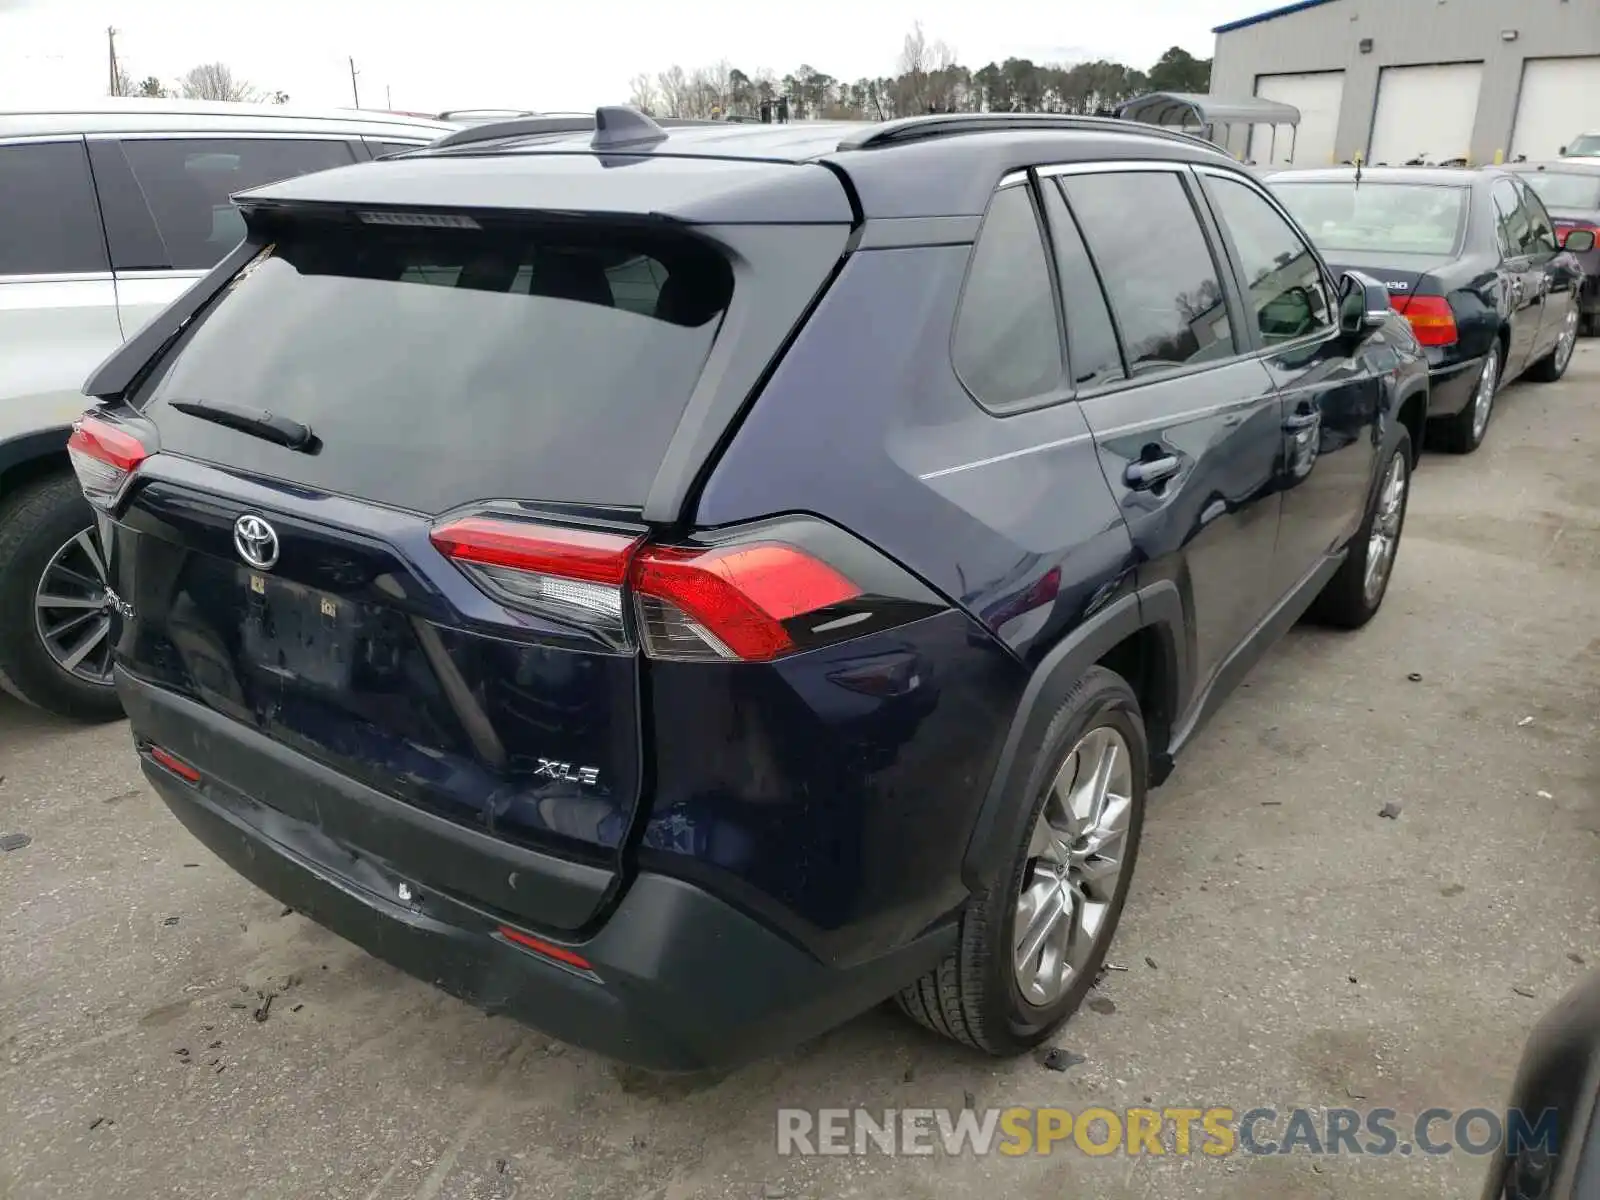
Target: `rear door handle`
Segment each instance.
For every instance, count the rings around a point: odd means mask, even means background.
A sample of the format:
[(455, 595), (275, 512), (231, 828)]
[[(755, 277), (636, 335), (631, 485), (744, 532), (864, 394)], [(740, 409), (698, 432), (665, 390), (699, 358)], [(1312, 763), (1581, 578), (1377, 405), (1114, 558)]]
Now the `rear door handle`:
[(1151, 488), (1177, 474), (1181, 466), (1180, 458), (1169, 455), (1155, 459), (1135, 461), (1129, 464), (1124, 473), (1125, 482), (1131, 489), (1140, 490)]

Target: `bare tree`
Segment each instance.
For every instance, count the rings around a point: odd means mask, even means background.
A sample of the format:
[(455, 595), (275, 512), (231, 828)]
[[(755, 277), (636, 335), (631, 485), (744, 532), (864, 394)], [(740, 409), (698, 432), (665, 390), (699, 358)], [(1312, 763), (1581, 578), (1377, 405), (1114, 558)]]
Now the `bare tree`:
[(673, 117), (684, 117), (690, 115), (686, 110), (690, 102), (690, 82), (681, 66), (674, 65), (657, 75), (657, 85), (663, 110), (662, 115)]
[(657, 89), (654, 80), (647, 74), (642, 73), (634, 76), (630, 82), (630, 104), (644, 112), (651, 113), (655, 111), (658, 99)]
[(253, 85), (235, 75), (225, 63), (213, 62), (192, 67), (181, 79), (179, 85), (182, 98), (238, 102), (250, 102), (260, 98), (260, 93)]
[(137, 88), (131, 76), (123, 65), (119, 63), (116, 68), (111, 90), (109, 94), (116, 97), (130, 97), (137, 94)]

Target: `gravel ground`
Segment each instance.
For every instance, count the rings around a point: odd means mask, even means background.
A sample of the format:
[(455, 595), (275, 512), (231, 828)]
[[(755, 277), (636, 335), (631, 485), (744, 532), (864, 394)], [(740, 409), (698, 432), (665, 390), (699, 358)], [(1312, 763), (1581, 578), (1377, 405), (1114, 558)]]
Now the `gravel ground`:
[(1425, 458), (1387, 608), (1356, 636), (1305, 629), (1290, 634), (1194, 745), (1155, 800), (1129, 909), (1097, 1002), (1063, 1031), (1058, 1044), (1086, 1060), (1065, 1072), (976, 1059), (878, 1011), (799, 1049), (723, 1078), (666, 1080), (630, 1071), (466, 1007), (370, 959), (256, 891), (215, 862), (143, 787), (124, 727), (72, 728), (0, 699), (0, 830), (33, 840), (0, 856), (0, 1197), (225, 1197), (412, 1198), (965, 1197), (988, 1185), (1010, 1197), (1402, 1198), (1475, 1195), (1485, 1167), (1477, 1157), (1090, 1157), (1073, 1150), (1046, 1158), (779, 1158), (774, 1133), (778, 1107), (1023, 1105), (1391, 1107), (1402, 1112), (1501, 1104), (1527, 1029), (1600, 956), (1600, 500), (1600, 343), (1588, 342), (1562, 384), (1511, 388), (1479, 455)]

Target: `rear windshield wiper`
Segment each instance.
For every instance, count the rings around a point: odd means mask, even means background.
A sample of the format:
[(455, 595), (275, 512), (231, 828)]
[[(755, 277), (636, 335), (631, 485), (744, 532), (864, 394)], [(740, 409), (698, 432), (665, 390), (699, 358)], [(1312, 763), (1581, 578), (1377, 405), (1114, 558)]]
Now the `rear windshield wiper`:
[(223, 403), (203, 403), (184, 401), (168, 401), (168, 408), (254, 436), (299, 452), (314, 454), (320, 449), (320, 443), (309, 426), (295, 420), (266, 411)]

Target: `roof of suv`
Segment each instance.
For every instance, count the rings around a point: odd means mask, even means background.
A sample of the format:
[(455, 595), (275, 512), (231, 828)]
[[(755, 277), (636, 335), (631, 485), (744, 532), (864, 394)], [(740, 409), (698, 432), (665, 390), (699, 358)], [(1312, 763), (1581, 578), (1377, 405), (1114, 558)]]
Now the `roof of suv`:
[(165, 100), (126, 98), (97, 98), (81, 104), (34, 108), (0, 108), (0, 139), (57, 134), (203, 132), (310, 132), (351, 135), (393, 133), (398, 136), (436, 138), (453, 131), (457, 126), (445, 122), (371, 110), (345, 109), (297, 109), (284, 106), (189, 100)]
[(910, 118), (883, 123), (801, 122), (771, 125), (724, 122), (660, 126), (624, 109), (610, 121), (644, 120), (637, 137), (602, 141), (595, 118), (575, 118), (563, 129), (514, 121), (462, 131), (439, 145), (354, 169), (340, 168), (242, 193), (241, 200), (490, 209), (534, 208), (664, 215), (691, 222), (847, 221), (855, 217), (900, 218), (982, 215), (997, 181), (1008, 172), (1041, 163), (1150, 160), (1193, 162), (1245, 170), (1210, 143), (1170, 130), (1115, 119), (1033, 114), (959, 114)]

